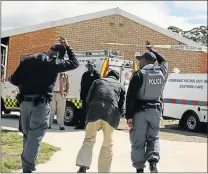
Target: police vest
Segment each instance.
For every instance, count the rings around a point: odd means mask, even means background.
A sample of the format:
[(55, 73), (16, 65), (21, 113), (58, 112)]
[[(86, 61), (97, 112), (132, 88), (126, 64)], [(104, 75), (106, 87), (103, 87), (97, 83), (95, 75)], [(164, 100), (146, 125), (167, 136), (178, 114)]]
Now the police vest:
[(165, 78), (162, 72), (158, 66), (151, 66), (153, 67), (143, 69), (139, 71), (142, 73), (143, 77), (143, 81), (142, 86), (139, 91), (137, 96), (139, 100), (147, 100), (151, 101), (152, 100), (160, 100), (161, 95), (162, 95), (165, 84)]

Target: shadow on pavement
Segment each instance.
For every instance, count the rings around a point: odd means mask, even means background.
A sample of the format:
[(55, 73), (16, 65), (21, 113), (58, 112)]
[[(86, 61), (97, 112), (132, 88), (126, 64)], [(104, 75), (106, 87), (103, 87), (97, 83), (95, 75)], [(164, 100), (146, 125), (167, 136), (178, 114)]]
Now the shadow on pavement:
[(61, 130), (57, 127), (53, 128), (53, 126), (50, 130), (49, 128), (47, 132), (56, 132), (57, 134), (57, 132), (61, 133), (72, 132), (82, 132), (86, 130), (81, 130), (73, 129), (75, 128), (71, 126), (67, 126), (66, 125), (65, 130)]
[(175, 134), (178, 134), (186, 136), (196, 136), (204, 138), (207, 138), (207, 134), (205, 129), (204, 129), (199, 132), (190, 132), (179, 128), (178, 125), (179, 124), (173, 124), (171, 125), (165, 125), (165, 128), (161, 128), (161, 130), (159, 131), (163, 132)]

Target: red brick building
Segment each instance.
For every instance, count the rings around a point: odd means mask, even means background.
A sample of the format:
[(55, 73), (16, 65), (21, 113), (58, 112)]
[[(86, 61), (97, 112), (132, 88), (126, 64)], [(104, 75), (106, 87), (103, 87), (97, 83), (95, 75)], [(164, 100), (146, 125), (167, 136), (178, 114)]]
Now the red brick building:
[[(1, 43), (7, 44), (9, 49), (7, 67), (7, 76), (11, 75), (19, 64), (20, 60), (24, 55), (29, 54), (47, 51), (51, 45), (55, 43), (58, 35), (65, 37), (76, 51), (93, 50), (102, 50), (106, 49), (113, 50), (118, 50), (122, 52), (126, 59), (134, 59), (134, 53), (138, 51), (143, 54), (146, 50), (144, 48), (133, 46), (120, 46), (101, 44), (102, 43), (112, 43), (110, 42), (128, 44), (144, 44), (146, 40), (151, 41), (151, 44), (162, 45), (181, 45), (201, 46), (197, 43), (182, 37), (177, 34), (162, 28), (140, 18), (124, 11), (118, 8), (112, 9), (65, 19), (31, 26), (22, 28), (14, 29), (2, 32), (2, 36)], [(181, 72), (190, 73), (207, 73), (207, 53), (201, 52), (186, 51), (165, 49), (159, 48), (158, 51), (164, 55), (165, 55), (169, 62), (170, 71), (175, 67), (179, 68)]]

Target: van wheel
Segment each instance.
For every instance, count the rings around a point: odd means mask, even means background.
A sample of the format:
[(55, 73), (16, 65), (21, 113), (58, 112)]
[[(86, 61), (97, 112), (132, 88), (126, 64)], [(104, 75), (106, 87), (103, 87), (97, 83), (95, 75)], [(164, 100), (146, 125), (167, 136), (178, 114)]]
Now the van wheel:
[(75, 106), (71, 103), (68, 103), (67, 101), (66, 106), (64, 118), (64, 124), (67, 126), (71, 126), (71, 125), (73, 122), (75, 115), (76, 110)]
[(199, 130), (201, 124), (198, 117), (196, 113), (192, 112), (188, 112), (184, 118), (183, 122), (184, 124), (184, 128), (189, 131), (194, 132), (195, 132)]
[(11, 112), (11, 111), (7, 109), (3, 112), (6, 114), (10, 114)]

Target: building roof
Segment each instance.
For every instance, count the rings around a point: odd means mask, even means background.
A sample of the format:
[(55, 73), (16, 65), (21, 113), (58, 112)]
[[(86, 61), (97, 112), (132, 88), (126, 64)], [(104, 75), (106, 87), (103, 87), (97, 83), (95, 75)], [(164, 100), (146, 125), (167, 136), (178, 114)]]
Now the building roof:
[(35, 31), (49, 28), (61, 26), (74, 23), (80, 22), (97, 18), (99, 18), (112, 15), (120, 15), (135, 22), (151, 29), (167, 36), (183, 43), (190, 46), (201, 46), (200, 44), (191, 40), (178, 35), (178, 34), (171, 31), (158, 26), (145, 20), (141, 18), (131, 14), (119, 8), (114, 8), (112, 9), (106, 10), (93, 13), (86, 14), (74, 17), (64, 19), (55, 21), (48, 22), (30, 26), (19, 28), (3, 31), (1, 33), (1, 38), (17, 35)]

